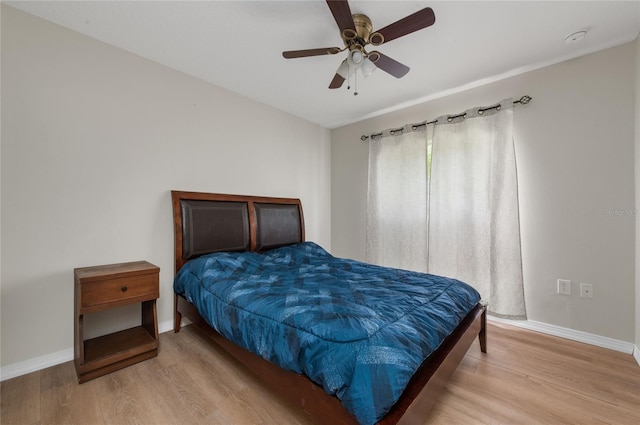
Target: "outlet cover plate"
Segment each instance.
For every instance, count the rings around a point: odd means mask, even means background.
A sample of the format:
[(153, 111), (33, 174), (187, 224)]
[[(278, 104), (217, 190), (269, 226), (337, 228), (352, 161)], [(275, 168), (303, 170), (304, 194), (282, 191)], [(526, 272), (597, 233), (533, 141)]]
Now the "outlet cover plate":
[(563, 295), (571, 295), (571, 280), (559, 279), (557, 281), (557, 293)]
[(593, 286), (592, 284), (584, 283), (580, 283), (580, 297), (587, 298), (593, 298)]

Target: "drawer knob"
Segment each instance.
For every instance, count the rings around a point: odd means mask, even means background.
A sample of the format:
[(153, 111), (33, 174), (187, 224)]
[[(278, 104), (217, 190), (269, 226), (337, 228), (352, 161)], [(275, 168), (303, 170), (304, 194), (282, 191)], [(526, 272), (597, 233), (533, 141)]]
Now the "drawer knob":
[(127, 286), (122, 286), (121, 289), (122, 292), (126, 292), (128, 290)]

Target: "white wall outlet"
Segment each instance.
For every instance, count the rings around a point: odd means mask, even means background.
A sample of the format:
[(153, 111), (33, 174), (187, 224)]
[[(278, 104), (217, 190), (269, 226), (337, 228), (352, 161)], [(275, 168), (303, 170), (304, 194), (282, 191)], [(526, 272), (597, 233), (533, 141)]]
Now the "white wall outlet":
[(580, 297), (587, 298), (593, 298), (593, 286), (592, 284), (584, 283), (580, 283)]
[(558, 294), (567, 295), (571, 295), (571, 280), (559, 279), (557, 281), (557, 292)]

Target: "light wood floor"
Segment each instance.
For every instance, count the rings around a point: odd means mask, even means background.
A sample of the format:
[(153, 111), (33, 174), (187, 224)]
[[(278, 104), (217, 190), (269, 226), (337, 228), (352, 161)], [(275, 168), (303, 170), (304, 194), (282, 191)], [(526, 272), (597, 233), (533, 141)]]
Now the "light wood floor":
[[(195, 328), (187, 327), (177, 334), (170, 332), (161, 335), (159, 357), (79, 385), (71, 362), (3, 382), (1, 386), (0, 424), (310, 424), (309, 420), (268, 392), (253, 376), (211, 343)], [(632, 356), (500, 324), (489, 323), (488, 354), (481, 354), (477, 342), (473, 345), (453, 377), (434, 411), (425, 420), (424, 424), (491, 424), (640, 424), (640, 368)]]

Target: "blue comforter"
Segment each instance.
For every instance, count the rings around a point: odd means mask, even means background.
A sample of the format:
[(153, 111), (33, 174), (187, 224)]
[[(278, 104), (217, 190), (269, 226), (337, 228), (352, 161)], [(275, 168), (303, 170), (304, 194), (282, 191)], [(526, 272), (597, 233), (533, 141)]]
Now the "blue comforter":
[(183, 266), (175, 278), (174, 290), (196, 306), (199, 312), (215, 330), (233, 342), (286, 369), (304, 374), (330, 394), (337, 396), (361, 424), (372, 424), (382, 418), (398, 399), (412, 376), (426, 357), (436, 349), (481, 298), (472, 287), (457, 280), (426, 274), (382, 267), (332, 256), (316, 244), (306, 242), (261, 253), (215, 253), (192, 260)]

